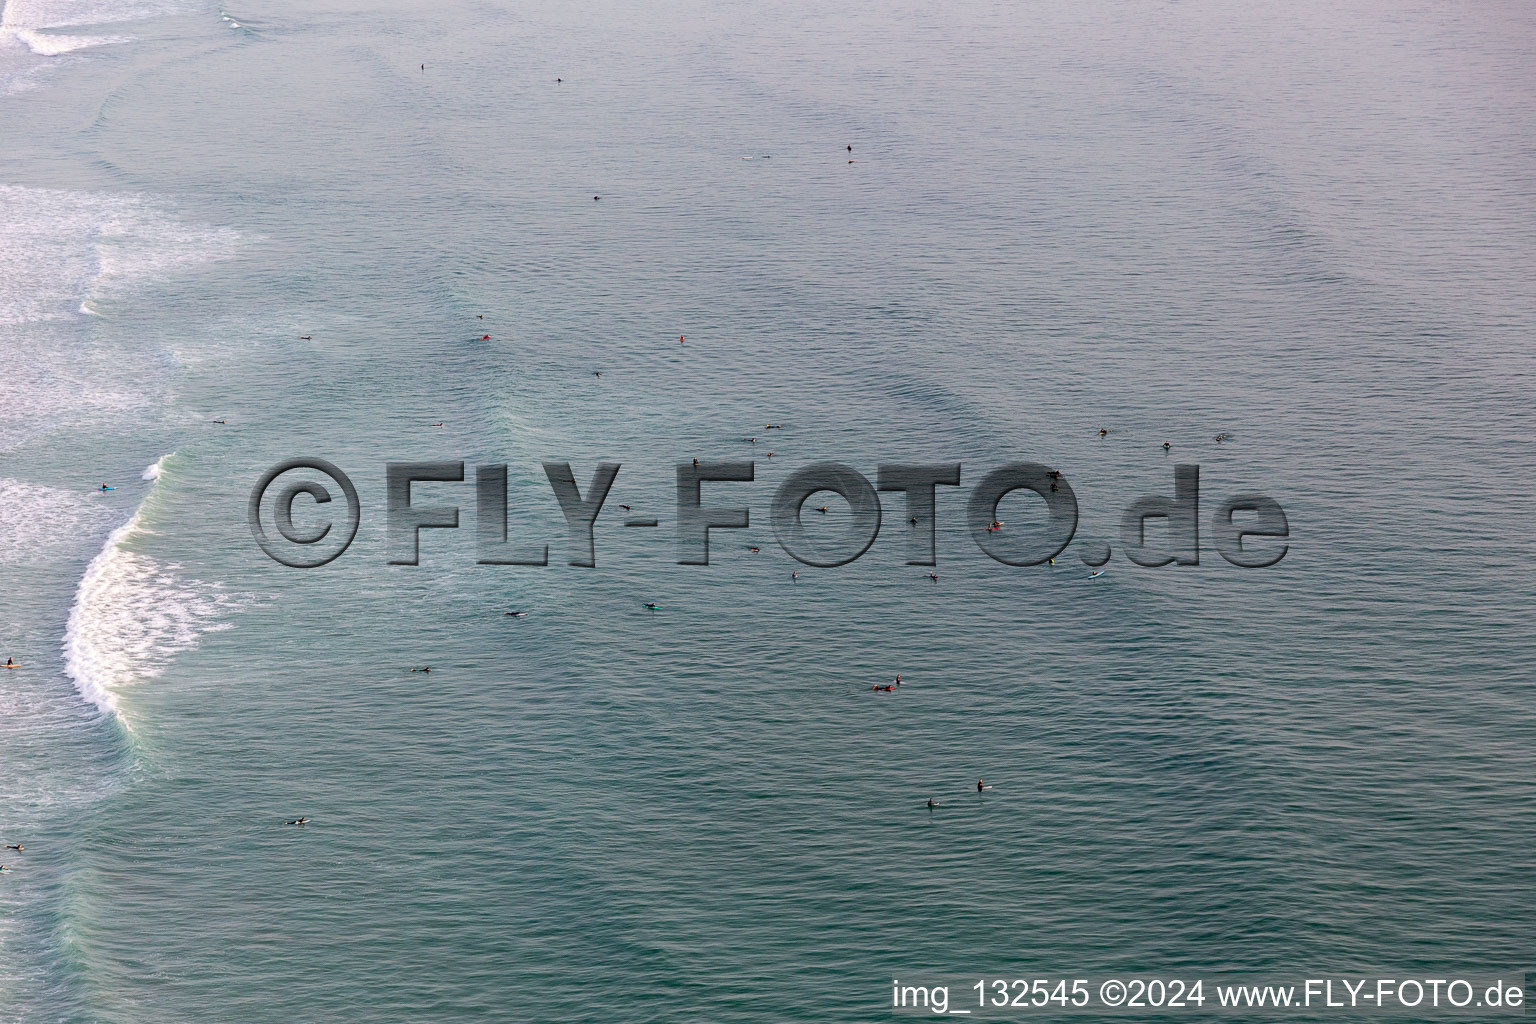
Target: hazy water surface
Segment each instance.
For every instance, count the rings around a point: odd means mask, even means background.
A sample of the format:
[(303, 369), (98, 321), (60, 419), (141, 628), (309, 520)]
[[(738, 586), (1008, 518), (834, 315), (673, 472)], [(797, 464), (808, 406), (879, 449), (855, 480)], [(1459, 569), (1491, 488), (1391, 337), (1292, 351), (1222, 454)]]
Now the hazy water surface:
[[(0, 1019), (18, 1021), (883, 1020), (892, 977), (1518, 972), (1532, 966), (1533, 640), (1536, 138), (1528, 5), (956, 4), (827, 11), (811, 4), (427, 6), (7, 0), (0, 23), (0, 608), (15, 669), (0, 677), (0, 834), (27, 847), (0, 883)], [(870, 554), (840, 570), (799, 567), (774, 544), (766, 510), (780, 480), (817, 460), (964, 462), (963, 488), (940, 488), (937, 583), (905, 564), (905, 506), (892, 493)], [(422, 566), (386, 565), (383, 463), (394, 458), (509, 462), (513, 531), (551, 544), (548, 568), (476, 566), (472, 484), (420, 484), (417, 499), (460, 505), (462, 529), (422, 533)], [(356, 480), (365, 515), (353, 548), (322, 570), (286, 570), (259, 553), (244, 522), (248, 490), (267, 466), (295, 454), (329, 458)], [(970, 485), (1010, 459), (1060, 466), (1083, 507), (1078, 539), (1054, 567), (1008, 568), (981, 555), (962, 525)], [(1137, 495), (1169, 492), (1175, 462), (1201, 465), (1203, 551), (1199, 567), (1139, 568), (1119, 551), (1118, 514)], [(714, 533), (710, 567), (676, 565), (673, 464), (689, 458), (757, 460), (754, 483), (707, 485), (706, 500), (752, 507), (751, 528)], [(1278, 498), (1294, 534), (1278, 567), (1242, 571), (1215, 553), (1207, 518), (1221, 498), (1246, 490)], [(624, 463), (596, 532), (597, 568), (573, 568), (540, 460), (570, 460), (584, 490), (598, 461)], [(1078, 555), (1099, 540), (1117, 547), (1107, 575), (1091, 581)], [(1000, 515), (1020, 531), (1040, 516), (1011, 497)], [(620, 501), (662, 527), (622, 530)]]

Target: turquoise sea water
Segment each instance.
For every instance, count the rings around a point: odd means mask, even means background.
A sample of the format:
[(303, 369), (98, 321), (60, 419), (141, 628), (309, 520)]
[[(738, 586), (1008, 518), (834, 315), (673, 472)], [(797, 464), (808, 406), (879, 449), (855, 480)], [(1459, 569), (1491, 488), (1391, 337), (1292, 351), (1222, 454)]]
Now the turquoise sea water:
[[(0, 674), (0, 837), (25, 844), (0, 885), (0, 1021), (874, 1020), (888, 1018), (891, 978), (1495, 973), (1535, 968), (1530, 838), (1536, 826), (1533, 393), (1536, 389), (1536, 117), (1528, 5), (906, 4), (837, 12), (798, 2), (712, 5), (385, 5), (7, 0), (0, 21), (0, 642), (22, 667)], [(904, 562), (905, 510), (896, 494), (870, 554), (839, 570), (799, 567), (775, 545), (766, 511), (786, 474), (819, 461), (963, 461), (962, 488), (940, 490), (937, 583)], [(475, 565), (472, 483), (417, 485), (418, 499), (459, 505), (461, 530), (424, 532), (420, 567), (386, 565), (383, 463), (394, 458), (509, 463), (513, 530), (551, 545), (548, 568)], [(331, 459), (358, 483), (364, 518), (351, 550), (320, 570), (287, 570), (260, 554), (244, 521), (248, 492), (265, 467), (296, 454)], [(1054, 567), (1010, 568), (983, 557), (963, 529), (964, 498), (986, 470), (1019, 458), (1061, 467), (1083, 506), (1078, 541)], [(1169, 492), (1176, 461), (1202, 466), (1202, 564), (1146, 570), (1119, 550), (1118, 513), (1138, 495)], [(691, 458), (757, 460), (754, 483), (707, 485), (708, 501), (751, 506), (751, 528), (714, 534), (710, 567), (676, 565), (673, 464)], [(1273, 495), (1290, 516), (1290, 553), (1266, 571), (1228, 566), (1210, 543), (1208, 512), (1241, 490)], [(624, 463), (596, 532), (597, 568), (572, 568), (540, 461), (571, 461), (583, 489), (599, 460)], [(1106, 577), (1091, 581), (1077, 554), (1099, 539), (1117, 547)], [(1013, 497), (1001, 517), (1023, 530), (1038, 514)], [(624, 531), (620, 501), (662, 527)]]

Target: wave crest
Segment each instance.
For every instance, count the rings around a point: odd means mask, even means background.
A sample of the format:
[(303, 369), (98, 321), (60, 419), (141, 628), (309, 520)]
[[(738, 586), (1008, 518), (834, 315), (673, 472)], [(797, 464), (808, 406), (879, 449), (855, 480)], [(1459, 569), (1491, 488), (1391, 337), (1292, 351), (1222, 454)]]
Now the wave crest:
[[(219, 616), (242, 607), (247, 603), (225, 593), (221, 583), (177, 576), (180, 564), (162, 562), (128, 548), (128, 541), (145, 530), (143, 504), (129, 521), (112, 532), (81, 578), (68, 620), (63, 645), (66, 672), (82, 695), (107, 714), (117, 713), (117, 699), (123, 688), (160, 674), (175, 654), (195, 646), (203, 634), (232, 627)], [(144, 477), (158, 482), (164, 474), (167, 456), (145, 470)]]

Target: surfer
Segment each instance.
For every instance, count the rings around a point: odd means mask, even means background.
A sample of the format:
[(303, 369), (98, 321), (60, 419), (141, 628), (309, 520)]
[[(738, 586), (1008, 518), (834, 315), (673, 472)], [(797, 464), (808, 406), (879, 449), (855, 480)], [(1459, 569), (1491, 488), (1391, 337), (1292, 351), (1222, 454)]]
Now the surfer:
[(936, 582), (939, 578), (935, 572), (929, 571), (931, 573), (927, 574), (927, 578), (931, 580)]
[(227, 419), (215, 419), (210, 422), (216, 424), (223, 425), (227, 425)]
[(1165, 440), (1161, 446), (1165, 451), (1165, 452), (1171, 449), (1171, 443)]
[(296, 825), (301, 826), (306, 824), (310, 819), (307, 817), (300, 817), (292, 820), (288, 820), (283, 823), (286, 825)]
[(680, 345), (685, 345), (685, 337), (681, 334), (679, 338)]
[(100, 491), (108, 491), (116, 489), (104, 483), (97, 489)]
[(930, 810), (939, 806), (940, 806), (931, 796), (927, 802), (927, 806)]
[(977, 791), (981, 792), (986, 789), (990, 789), (992, 787), (984, 785), (982, 779), (978, 779), (977, 787)]
[(25, 848), (19, 843), (17, 844), (7, 844), (4, 849), (13, 850), (20, 852)]
[(901, 675), (898, 673), (896, 676), (894, 685), (898, 687), (901, 685)]
[(828, 512), (828, 507), (824, 505), (817, 508), (816, 511), (820, 513), (824, 513)]
[(621, 504), (618, 506), (626, 511), (631, 511), (631, 506), (627, 504)]
[(528, 613), (523, 611), (515, 611), (509, 611), (504, 613), (504, 617), (513, 617), (518, 618), (523, 617), (527, 617)]
[(430, 667), (422, 667), (412, 667), (409, 672), (415, 673), (417, 672), (428, 673), (431, 671)]
[(1098, 432), (1098, 436), (1103, 437), (1107, 436), (1111, 432), (1106, 428), (1101, 428)]
[(754, 437), (750, 437), (742, 439), (747, 443), (755, 444), (756, 440), (757, 440), (755, 436)]
[(438, 428), (444, 427), (444, 422), (438, 422), (430, 425), (433, 427)]
[(16, 667), (12, 657), (7, 657), (5, 665), (6, 668)]
[(760, 553), (760, 547), (753, 545), (749, 545), (747, 549), (752, 553)]
[(307, 341), (312, 340), (312, 336), (300, 336), (298, 340), (305, 340)]
[(643, 607), (652, 612), (659, 610), (657, 603), (644, 603)]
[(846, 147), (847, 152), (852, 152), (852, 147), (849, 143)]
[(792, 571), (792, 581), (798, 581), (798, 571)]
[(600, 371), (594, 371), (594, 376), (598, 378), (600, 378), (602, 375)]

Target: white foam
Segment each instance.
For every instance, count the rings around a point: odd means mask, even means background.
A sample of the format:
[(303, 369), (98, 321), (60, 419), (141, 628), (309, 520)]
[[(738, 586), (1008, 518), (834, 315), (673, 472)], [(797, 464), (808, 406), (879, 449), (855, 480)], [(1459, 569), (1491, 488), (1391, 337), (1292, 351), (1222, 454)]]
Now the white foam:
[(38, 55), (52, 57), (92, 47), (130, 42), (133, 37), (123, 36), (94, 36), (60, 35), (42, 32), (34, 28), (0, 28), (0, 33), (7, 34)]
[(55, 30), (82, 27), (105, 29), (187, 7), (185, 0), (4, 0), (0, 10), (0, 53), (11, 51), (20, 57), (8, 57), (0, 65), (0, 95), (12, 95), (35, 86), (40, 73), (59, 64), (57, 59), (79, 51), (102, 46), (131, 42), (134, 37), (115, 32), (62, 33)]
[(109, 368), (92, 365), (99, 360), (72, 363), (67, 353), (35, 352), (22, 360), (11, 355), (11, 346), (0, 340), (0, 363), (6, 366), (5, 399), (0, 404), (0, 452), (16, 448), (31, 438), (89, 417), (104, 415), (118, 415), (147, 406), (152, 398), (147, 392), (126, 389), (101, 379)]
[(95, 245), (106, 217), (106, 199), (92, 194), (0, 185), (0, 324), (14, 324), (68, 318), (88, 296), (90, 284), (99, 272)]
[(61, 28), (115, 24), (136, 21), (185, 8), (185, 4), (167, 0), (6, 0), (0, 19), (0, 28)]
[(81, 192), (0, 185), (0, 325), (67, 319), (86, 313), (99, 314), (90, 300), (115, 295), (136, 284), (166, 276), (182, 267), (231, 255), (239, 235), (232, 230), (182, 223), (170, 212), (142, 195)]
[(58, 488), (9, 479), (0, 479), (0, 563), (11, 565), (47, 563), (64, 552), (78, 548), (82, 540), (99, 533), (113, 518), (112, 510), (91, 496)]
[(108, 317), (145, 285), (171, 277), (198, 263), (231, 255), (239, 236), (231, 230), (185, 223), (155, 202), (141, 195), (80, 192), (0, 185), (0, 365), (7, 368), (6, 401), (0, 404), (0, 451), (55, 427), (105, 410), (138, 408), (153, 399), (155, 368), (150, 362), (127, 363), (88, 343), (84, 333), (5, 328)]
[(0, 97), (16, 95), (37, 87), (52, 65), (43, 61), (19, 61), (12, 59), (6, 59), (6, 49), (20, 50), (20, 45), (9, 47), (4, 36), (0, 34)]
[[(66, 628), (63, 646), (66, 672), (82, 695), (106, 713), (116, 713), (118, 697), (123, 688), (159, 675), (174, 654), (192, 648), (205, 633), (231, 628), (220, 617), (249, 603), (228, 595), (220, 583), (178, 576), (179, 564), (163, 564), (144, 554), (128, 550), (127, 543), (145, 531), (143, 505), (129, 521), (112, 532), (98, 555), (89, 564), (80, 582)], [(146, 477), (158, 480), (164, 475), (164, 457), (144, 472)]]
[(239, 236), (233, 230), (183, 224), (136, 196), (133, 205), (113, 205), (102, 224), (95, 246), (97, 273), (90, 284), (92, 292), (107, 295), (121, 292), (138, 283), (166, 278), (178, 269), (215, 259), (226, 258), (232, 254)]

